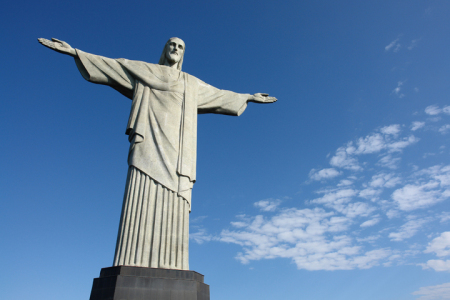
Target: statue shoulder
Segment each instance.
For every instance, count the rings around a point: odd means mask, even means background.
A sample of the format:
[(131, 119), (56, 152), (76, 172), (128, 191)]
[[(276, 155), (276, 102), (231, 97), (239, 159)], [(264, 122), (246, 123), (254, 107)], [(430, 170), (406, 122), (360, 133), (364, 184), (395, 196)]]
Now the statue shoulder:
[(146, 76), (150, 74), (150, 73), (155, 75), (157, 76), (162, 73), (161, 72), (160, 65), (156, 64), (154, 64), (142, 61), (132, 60), (126, 59), (120, 58), (122, 59), (117, 59), (117, 62), (123, 67), (130, 72), (139, 76)]
[(153, 67), (158, 65), (142, 61), (135, 60), (131, 60), (123, 58), (119, 58), (115, 60), (119, 61), (118, 62), (124, 65), (131, 65), (140, 66), (144, 66)]
[(198, 85), (203, 86), (208, 86), (208, 84), (196, 77), (192, 75), (185, 72), (183, 72), (189, 81)]

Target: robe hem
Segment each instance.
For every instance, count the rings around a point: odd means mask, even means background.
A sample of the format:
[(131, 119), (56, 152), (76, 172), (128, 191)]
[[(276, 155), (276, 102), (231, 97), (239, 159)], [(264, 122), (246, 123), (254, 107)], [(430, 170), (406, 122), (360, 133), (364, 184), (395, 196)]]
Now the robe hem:
[(165, 188), (175, 193), (188, 203), (189, 207), (189, 211), (191, 211), (191, 200), (190, 202), (187, 198), (180, 193), (188, 191), (192, 191), (192, 188), (190, 189), (185, 190), (181, 191), (175, 191), (174, 189), (170, 188), (163, 184), (159, 181), (154, 178), (146, 172), (144, 171), (140, 168), (132, 164), (128, 166), (131, 167), (133, 167), (137, 169), (144, 174), (151, 178), (151, 179), (159, 184)]

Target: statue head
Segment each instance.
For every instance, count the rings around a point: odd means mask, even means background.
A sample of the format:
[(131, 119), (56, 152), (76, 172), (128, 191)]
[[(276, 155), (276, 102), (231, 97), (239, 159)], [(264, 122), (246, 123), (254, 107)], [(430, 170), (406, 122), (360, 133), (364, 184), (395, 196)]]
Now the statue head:
[(176, 37), (174, 37), (169, 39), (166, 43), (159, 61), (159, 65), (167, 65), (171, 66), (175, 64), (177, 65), (176, 68), (181, 71), (184, 55), (185, 49), (185, 45), (184, 41)]

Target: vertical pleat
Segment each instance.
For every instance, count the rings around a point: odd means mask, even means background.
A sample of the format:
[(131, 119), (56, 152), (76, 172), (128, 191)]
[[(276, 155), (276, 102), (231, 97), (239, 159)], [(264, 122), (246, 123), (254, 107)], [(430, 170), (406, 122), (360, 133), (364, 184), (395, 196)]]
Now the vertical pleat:
[(133, 230), (131, 236), (131, 244), (129, 254), (130, 254), (128, 264), (131, 265), (136, 265), (136, 256), (139, 240), (138, 238), (139, 236), (140, 227), (139, 227), (141, 219), (141, 214), (143, 195), (145, 183), (145, 177), (142, 173), (140, 177), (139, 183), (136, 187), (135, 193), (137, 194), (135, 206), (133, 208), (133, 212), (134, 218), (132, 218), (132, 226), (130, 226)]
[(179, 206), (177, 212), (177, 234), (173, 237), (176, 238), (176, 246), (177, 244), (176, 251), (176, 256), (175, 265), (180, 266), (182, 266), (182, 252), (183, 232), (183, 203), (179, 203)]
[(172, 225), (171, 246), (169, 259), (170, 259), (169, 265), (172, 269), (176, 267), (176, 262), (177, 262), (176, 258), (178, 246), (178, 241), (177, 237), (178, 233), (178, 217), (179, 201), (174, 197), (173, 205), (172, 224)]
[(114, 266), (123, 265), (188, 270), (189, 206), (187, 201), (175, 193), (156, 182), (151, 178), (134, 167), (130, 167), (128, 172), (118, 236), (114, 261)]
[(135, 176), (136, 181), (133, 183), (132, 194), (130, 195), (130, 199), (129, 203), (130, 205), (128, 222), (127, 223), (127, 235), (125, 249), (125, 265), (134, 265), (130, 263), (131, 251), (132, 244), (134, 232), (135, 227), (134, 227), (136, 215), (136, 202), (139, 200), (138, 193), (141, 177), (140, 173), (136, 172), (136, 178)]
[(136, 253), (135, 264), (137, 265), (141, 265), (142, 263), (142, 252), (143, 252), (146, 229), (146, 225), (148, 214), (148, 196), (149, 182), (149, 178), (146, 176), (144, 181), (142, 193), (142, 201), (140, 217), (139, 228), (139, 232), (137, 242)]
[(182, 264), (181, 269), (186, 270), (190, 269), (189, 268), (188, 256), (189, 250), (189, 209), (187, 205), (183, 205), (183, 210), (182, 208), (183, 216), (183, 220), (182, 241), (183, 239), (182, 246)]
[(142, 266), (150, 266), (150, 250), (152, 246), (153, 231), (154, 225), (154, 214), (155, 210), (156, 196), (157, 186), (153, 180), (149, 180), (149, 188), (147, 216), (147, 220), (145, 225), (146, 227), (144, 239), (143, 244), (143, 253)]
[(162, 218), (161, 223), (162, 223), (160, 243), (160, 245), (159, 266), (166, 269), (164, 261), (166, 246), (167, 245), (166, 241), (167, 237), (168, 217), (168, 202), (169, 194), (167, 189), (164, 189), (163, 203)]
[(154, 221), (154, 229), (152, 233), (152, 250), (150, 258), (151, 259), (150, 266), (156, 268), (159, 266), (160, 243), (161, 233), (161, 222), (162, 218), (163, 194), (164, 192), (162, 187), (158, 183), (155, 202), (156, 202)]
[(133, 199), (132, 195), (133, 193), (136, 173), (134, 168), (130, 168), (127, 178), (128, 180), (124, 197), (124, 203), (122, 211), (118, 237), (116, 249), (115, 261), (114, 265), (125, 265), (124, 257), (125, 253), (124, 249), (127, 243), (128, 232), (130, 213), (130, 206), (132, 206), (130, 199)]
[(171, 246), (173, 232), (172, 231), (173, 206), (174, 198), (174, 193), (170, 192), (168, 197), (167, 210), (167, 233), (165, 239), (166, 247), (164, 254), (164, 264), (165, 268), (170, 268), (170, 256), (171, 250), (172, 244)]

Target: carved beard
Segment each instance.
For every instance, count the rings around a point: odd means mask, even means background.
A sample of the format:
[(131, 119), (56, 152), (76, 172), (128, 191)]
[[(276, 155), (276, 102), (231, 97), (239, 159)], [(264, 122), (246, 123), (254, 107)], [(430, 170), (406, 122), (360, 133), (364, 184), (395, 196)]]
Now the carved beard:
[[(178, 64), (181, 59), (181, 57), (177, 62), (173, 59), (172, 59), (169, 52), (167, 52), (166, 56), (166, 60), (171, 64)], [(180, 56), (179, 54), (176, 55)]]

